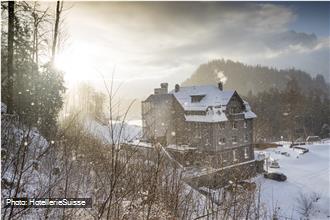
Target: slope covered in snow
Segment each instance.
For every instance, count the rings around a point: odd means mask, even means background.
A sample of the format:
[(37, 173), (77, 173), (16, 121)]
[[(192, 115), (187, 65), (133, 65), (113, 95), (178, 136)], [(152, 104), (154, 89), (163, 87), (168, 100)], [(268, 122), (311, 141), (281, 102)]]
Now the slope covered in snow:
[(107, 124), (103, 124), (94, 120), (90, 119), (86, 119), (85, 123), (84, 124), (86, 130), (90, 132), (93, 135), (106, 143), (112, 143), (112, 140), (117, 143), (117, 142), (124, 143), (139, 139), (141, 138), (142, 130), (142, 122), (139, 120), (134, 120), (125, 122), (119, 121), (113, 121), (111, 126), (110, 122)]
[(48, 174), (46, 154), (55, 141), (48, 142), (40, 133), (36, 127), (30, 128), (19, 122), (18, 115), (6, 114), (6, 105), (1, 102), (1, 180), (2, 185), (1, 190), (1, 196), (4, 198), (9, 197), (35, 197), (42, 192), (43, 189), (47, 187)]
[[(280, 168), (268, 168), (269, 172), (281, 172), (287, 176), (287, 180), (284, 182), (278, 182), (270, 179), (266, 179), (262, 176), (256, 177), (256, 182), (261, 184), (261, 198), (268, 210), (274, 210), (276, 206), (277, 208), (278, 215), (295, 219), (300, 219), (302, 210), (301, 211), (302, 205), (299, 201), (302, 195), (307, 198), (312, 198), (312, 205), (313, 207), (310, 212), (311, 219), (330, 219), (330, 141), (324, 141), (318, 143), (300, 146), (308, 149), (310, 151), (302, 155), (301, 150), (290, 148), (288, 144), (284, 144), (283, 147), (272, 148), (262, 151), (272, 159), (278, 160)], [(285, 156), (284, 152), (288, 152)]]

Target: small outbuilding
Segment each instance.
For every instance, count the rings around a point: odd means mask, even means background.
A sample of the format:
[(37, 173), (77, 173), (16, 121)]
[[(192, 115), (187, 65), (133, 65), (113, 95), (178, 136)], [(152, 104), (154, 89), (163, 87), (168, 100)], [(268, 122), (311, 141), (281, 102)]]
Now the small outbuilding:
[(319, 136), (318, 136), (309, 136), (306, 138), (306, 142), (311, 143), (317, 142), (322, 140), (321, 139)]

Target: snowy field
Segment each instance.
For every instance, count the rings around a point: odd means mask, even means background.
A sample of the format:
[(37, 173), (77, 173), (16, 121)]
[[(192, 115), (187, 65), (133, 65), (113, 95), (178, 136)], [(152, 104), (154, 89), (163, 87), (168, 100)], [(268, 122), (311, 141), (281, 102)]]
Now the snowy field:
[[(284, 144), (283, 147), (271, 148), (264, 150), (265, 154), (271, 158), (278, 160), (280, 168), (269, 168), (269, 172), (280, 172), (286, 175), (288, 179), (284, 182), (278, 182), (270, 179), (266, 179), (262, 176), (256, 177), (256, 182), (261, 184), (261, 194), (262, 200), (265, 204), (268, 210), (274, 210), (275, 206), (280, 208), (276, 209), (283, 220), (287, 217), (294, 219), (301, 219), (300, 206), (297, 198), (302, 194), (306, 195), (308, 197), (312, 197), (315, 201), (311, 212), (310, 219), (330, 219), (330, 140), (325, 141), (313, 144), (299, 146), (309, 149), (309, 152), (302, 154), (300, 150), (289, 148), (289, 144)], [(283, 152), (287, 152), (290, 156), (281, 154)], [(254, 151), (257, 153), (261, 151)]]

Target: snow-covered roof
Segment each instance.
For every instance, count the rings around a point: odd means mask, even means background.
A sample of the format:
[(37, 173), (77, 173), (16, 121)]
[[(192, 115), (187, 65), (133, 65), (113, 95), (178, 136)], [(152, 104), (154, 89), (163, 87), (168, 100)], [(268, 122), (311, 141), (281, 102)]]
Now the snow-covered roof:
[[(170, 92), (176, 99), (178, 101), (185, 111), (204, 111), (207, 113), (205, 115), (193, 114), (185, 114), (186, 121), (197, 122), (218, 122), (227, 121), (228, 119), (225, 113), (226, 106), (232, 97), (235, 93), (235, 91), (231, 90), (224, 91), (219, 89), (216, 85), (203, 85), (202, 86), (198, 86), (180, 87), (178, 92), (172, 91)], [(243, 112), (245, 120), (257, 117), (251, 110), (250, 106), (247, 102), (243, 100), (245, 107), (245, 111)], [(192, 97), (194, 96), (198, 96), (196, 97), (201, 98), (200, 101), (193, 102)]]
[[(208, 107), (212, 106), (216, 106), (227, 105), (230, 99), (233, 95), (235, 91), (221, 91), (217, 86), (213, 85), (205, 85), (201, 86), (197, 86), (181, 87), (180, 88), (178, 92), (173, 91), (169, 92), (174, 95), (174, 96), (184, 109), (186, 111), (205, 111)], [(198, 102), (192, 102), (192, 96), (205, 96)]]
[(169, 145), (165, 148), (174, 150), (179, 151), (184, 151), (195, 150), (198, 148), (187, 146), (189, 145), (176, 145), (173, 144)]
[(245, 112), (244, 113), (244, 117), (245, 119), (249, 119), (256, 118), (257, 117), (255, 113), (251, 111), (247, 111)]
[(219, 108), (215, 108), (211, 107), (213, 108), (207, 110), (206, 115), (185, 115), (185, 117), (186, 121), (203, 122), (217, 122), (226, 121), (228, 120), (226, 115), (224, 112), (225, 107)]
[(250, 106), (244, 99), (243, 101), (245, 108), (244, 117), (245, 119), (249, 119), (256, 118), (257, 117), (255, 113), (253, 112), (252, 111)]

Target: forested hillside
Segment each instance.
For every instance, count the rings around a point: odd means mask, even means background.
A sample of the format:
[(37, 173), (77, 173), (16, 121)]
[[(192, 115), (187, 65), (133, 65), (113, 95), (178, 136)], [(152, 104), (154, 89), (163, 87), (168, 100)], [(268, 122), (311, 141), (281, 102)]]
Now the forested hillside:
[(198, 85), (216, 83), (221, 77), (225, 82), (224, 89), (236, 89), (240, 94), (247, 95), (250, 91), (254, 94), (274, 88), (281, 90), (285, 89), (287, 82), (294, 77), (297, 81), (298, 85), (304, 93), (308, 93), (312, 89), (318, 89), (329, 94), (330, 90), (329, 84), (326, 83), (322, 75), (317, 75), (314, 79), (307, 73), (296, 69), (280, 70), (273, 68), (256, 65), (256, 66), (247, 65), (239, 62), (233, 62), (235, 61), (220, 59), (222, 60), (214, 60), (202, 65), (193, 73), (191, 77), (182, 83), (182, 85)]
[(329, 137), (330, 129), (330, 88), (328, 83), (326, 83), (322, 75), (318, 75), (314, 78), (305, 72), (293, 69), (285, 70), (278, 70), (273, 68), (258, 66), (251, 66), (240, 63), (221, 59), (223, 60), (215, 60), (200, 66), (190, 78), (183, 82), (183, 85), (189, 85), (212, 84), (220, 80), (224, 82), (224, 88), (237, 90), (250, 104), (258, 117), (255, 122), (255, 142), (280, 140), (281, 136), (285, 139), (292, 140), (299, 138), (304, 138), (310, 135), (318, 135), (324, 138)]
[(330, 133), (330, 102), (329, 95), (316, 88), (312, 88), (308, 93), (304, 94), (302, 89), (298, 85), (297, 81), (293, 77), (286, 85), (285, 89), (280, 90), (276, 88), (272, 88), (267, 91), (261, 92), (256, 95), (249, 94), (246, 98), (249, 102), (258, 117), (255, 122), (255, 139), (257, 142), (266, 140), (269, 141), (274, 141), (278, 140), (282, 137), (287, 140), (291, 140), (292, 141), (302, 137), (304, 139), (308, 136), (317, 135), (323, 138), (328, 138)]

